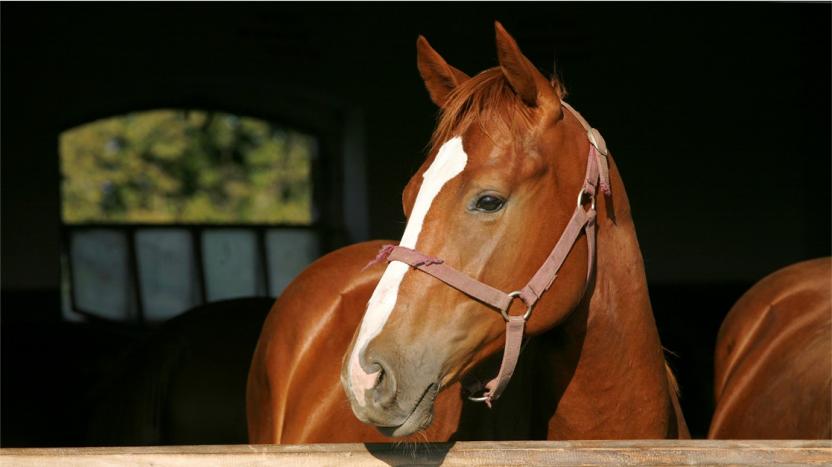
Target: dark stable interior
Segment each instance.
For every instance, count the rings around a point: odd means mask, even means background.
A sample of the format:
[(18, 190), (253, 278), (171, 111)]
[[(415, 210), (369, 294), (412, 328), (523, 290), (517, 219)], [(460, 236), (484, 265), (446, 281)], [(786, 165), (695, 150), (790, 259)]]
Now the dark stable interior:
[[(534, 63), (550, 74), (555, 62), (569, 92), (569, 101), (604, 135), (619, 165), (633, 208), (659, 331), (681, 388), (681, 402), (693, 436), (705, 436), (713, 404), (711, 385), (713, 349), (721, 319), (744, 291), (768, 273), (798, 261), (830, 254), (830, 4), (681, 4), (667, 5), (481, 4), (72, 5), (4, 3), (2, 7), (2, 443), (3, 447), (245, 443), (244, 385), (251, 353), (271, 299), (263, 298), (210, 306), (158, 326), (62, 321), (60, 310), (61, 203), (56, 139), (62, 130), (99, 118), (143, 109), (187, 107), (227, 110), (302, 124), (324, 118), (334, 128), (348, 115), (361, 115), (359, 126), (348, 129), (361, 137), (366, 187), (339, 186), (340, 193), (365, 189), (368, 215), (362, 234), (336, 235), (325, 249), (360, 240), (399, 237), (403, 226), (400, 192), (423, 158), (436, 114), (415, 67), (415, 39), (423, 33), (448, 62), (470, 74), (496, 65), (493, 20), (501, 21)], [(321, 117), (304, 105), (286, 104), (299, 96), (333, 111)], [(323, 220), (337, 226), (344, 214), (331, 208)]]

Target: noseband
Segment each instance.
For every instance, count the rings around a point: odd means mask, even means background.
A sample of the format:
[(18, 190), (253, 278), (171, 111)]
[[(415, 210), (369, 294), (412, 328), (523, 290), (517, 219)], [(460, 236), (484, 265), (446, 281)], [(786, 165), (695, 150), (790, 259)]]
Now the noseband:
[[(589, 125), (579, 113), (566, 103), (561, 104), (574, 115), (586, 131), (590, 146), (584, 183), (578, 194), (576, 209), (558, 241), (540, 268), (522, 289), (507, 293), (479, 281), (445, 264), (442, 259), (431, 257), (413, 249), (392, 245), (384, 246), (375, 261), (400, 261), (428, 274), (475, 299), (499, 311), (506, 322), (506, 342), (498, 375), (483, 386), (480, 382), (468, 390), (472, 394), (485, 390), (480, 397), (469, 396), (470, 400), (484, 402), (490, 407), (492, 402), (499, 398), (513, 375), (521, 349), (526, 321), (530, 318), (536, 304), (546, 290), (551, 286), (567, 256), (583, 230), (586, 235), (588, 246), (587, 285), (594, 271), (596, 234), (596, 195), (598, 187), (606, 195), (610, 194), (606, 145), (600, 133)], [(526, 306), (526, 311), (521, 315), (509, 315), (509, 309), (514, 299), (520, 299)]]

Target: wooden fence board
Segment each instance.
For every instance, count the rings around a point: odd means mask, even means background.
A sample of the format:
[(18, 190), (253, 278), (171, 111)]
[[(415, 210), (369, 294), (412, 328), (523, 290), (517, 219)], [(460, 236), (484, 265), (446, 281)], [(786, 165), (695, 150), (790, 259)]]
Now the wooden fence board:
[(357, 444), (196, 446), (84, 448), (10, 448), (0, 449), (0, 463), (3, 467), (71, 465), (101, 467), (107, 466), (146, 465), (194, 466), (217, 465), (239, 466), (312, 465), (441, 465), (453, 466), (528, 465), (683, 465), (698, 464), (721, 465), (832, 465), (832, 440), (814, 441), (798, 440), (764, 441), (641, 440), (637, 441), (556, 441), (464, 442), (445, 444)]

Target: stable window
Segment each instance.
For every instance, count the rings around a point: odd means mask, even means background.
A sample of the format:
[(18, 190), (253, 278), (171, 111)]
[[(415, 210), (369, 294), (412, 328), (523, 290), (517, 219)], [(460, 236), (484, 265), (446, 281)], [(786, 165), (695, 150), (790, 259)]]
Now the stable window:
[(322, 237), (316, 213), (320, 191), (315, 190), (319, 141), (312, 135), (255, 118), (201, 110), (155, 110), (107, 118), (67, 130), (60, 137), (64, 238), (63, 275), (64, 317), (71, 320), (97, 318), (118, 321), (162, 321), (204, 302), (244, 296), (279, 295), (293, 277), (320, 254)]

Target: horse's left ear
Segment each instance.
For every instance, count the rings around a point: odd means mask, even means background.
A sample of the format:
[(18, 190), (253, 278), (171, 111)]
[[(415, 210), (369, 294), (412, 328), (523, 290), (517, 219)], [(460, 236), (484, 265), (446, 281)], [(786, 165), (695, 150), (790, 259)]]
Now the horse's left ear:
[(440, 107), (444, 107), (448, 96), (454, 88), (470, 78), (465, 73), (448, 64), (430, 45), (424, 37), (420, 35), (417, 40), (417, 67), (433, 102)]
[(560, 113), (561, 86), (556, 82), (550, 83), (520, 50), (516, 42), (500, 23), (495, 20), (496, 43), (499, 62), (502, 72), (514, 90), (528, 106), (542, 108)]

